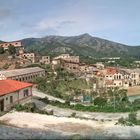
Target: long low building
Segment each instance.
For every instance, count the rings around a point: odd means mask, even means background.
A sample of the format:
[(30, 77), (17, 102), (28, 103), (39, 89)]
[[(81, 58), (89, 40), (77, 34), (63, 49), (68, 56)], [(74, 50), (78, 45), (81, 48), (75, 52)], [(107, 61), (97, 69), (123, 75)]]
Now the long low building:
[(0, 80), (9, 79), (21, 81), (31, 81), (35, 78), (40, 77), (44, 77), (45, 75), (45, 70), (39, 67), (34, 67), (30, 68), (18, 69), (10, 70), (0, 71)]
[(15, 41), (13, 42), (5, 42), (7, 43), (3, 42), (5, 43), (0, 43), (0, 47), (3, 47), (5, 51), (6, 50), (7, 50), (9, 46), (13, 46), (17, 48), (21, 47), (22, 45), (21, 41)]
[(32, 95), (32, 87), (33, 85), (29, 83), (21, 82), (13, 80), (7, 79), (5, 80), (0, 80), (0, 112), (9, 110), (10, 109), (17, 104), (24, 104), (31, 101)]

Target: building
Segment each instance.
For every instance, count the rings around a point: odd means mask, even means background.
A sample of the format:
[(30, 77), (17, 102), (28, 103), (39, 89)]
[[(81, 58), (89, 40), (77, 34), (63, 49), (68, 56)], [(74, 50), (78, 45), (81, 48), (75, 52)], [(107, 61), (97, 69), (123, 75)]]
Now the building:
[(22, 45), (21, 41), (14, 41), (16, 42), (12, 42), (0, 43), (0, 47), (3, 47), (5, 49), (3, 50), (8, 50), (9, 45), (10, 46), (13, 46), (17, 48), (22, 47)]
[(94, 65), (96, 65), (97, 69), (104, 69), (105, 66), (104, 65), (102, 62), (98, 62)]
[(138, 86), (140, 83), (140, 70), (136, 69), (119, 69), (111, 68), (107, 68), (107, 70), (104, 77), (104, 86), (107, 87), (119, 87), (128, 88), (130, 86)]
[(12, 70), (0, 71), (0, 80), (9, 79), (21, 81), (31, 81), (35, 78), (40, 77), (44, 77), (45, 75), (45, 70), (41, 68), (37, 67), (32, 67), (32, 68), (16, 69)]
[(62, 54), (58, 56), (53, 59), (62, 59), (69, 62), (79, 63), (79, 56), (71, 56), (68, 54)]
[(13, 80), (7, 79), (5, 80), (1, 80), (0, 83), (0, 112), (9, 110), (10, 109), (15, 105), (18, 104), (24, 104), (30, 101), (31, 101), (32, 95), (32, 87), (33, 85), (29, 83), (26, 83)]
[(35, 63), (35, 54), (33, 53), (23, 53), (21, 57), (24, 59), (26, 59), (30, 61), (32, 62), (30, 63)]
[(104, 86), (107, 87), (122, 87), (123, 85), (123, 75), (120, 73), (119, 72), (117, 69), (113, 68), (107, 68), (104, 80)]
[(61, 62), (61, 67), (65, 68), (67, 71), (77, 74), (79, 74), (79, 63), (73, 62), (69, 62), (65, 60), (61, 60), (60, 64)]
[(50, 64), (50, 56), (42, 56), (41, 60), (40, 61), (41, 64)]

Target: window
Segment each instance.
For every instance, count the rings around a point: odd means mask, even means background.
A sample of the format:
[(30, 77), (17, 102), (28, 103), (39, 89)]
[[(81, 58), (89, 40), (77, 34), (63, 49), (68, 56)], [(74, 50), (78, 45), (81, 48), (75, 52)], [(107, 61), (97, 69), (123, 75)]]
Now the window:
[(29, 96), (29, 90), (27, 89), (23, 91), (24, 95), (24, 97)]
[(13, 103), (13, 96), (10, 96), (10, 103)]
[(6, 97), (6, 100), (8, 100), (8, 97)]

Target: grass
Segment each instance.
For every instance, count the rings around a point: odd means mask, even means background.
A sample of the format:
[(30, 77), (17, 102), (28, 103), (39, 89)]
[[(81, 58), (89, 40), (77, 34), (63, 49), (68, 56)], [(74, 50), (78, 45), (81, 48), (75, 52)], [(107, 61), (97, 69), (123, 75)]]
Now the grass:
[(47, 98), (42, 98), (44, 99), (39, 99), (45, 103), (50, 104), (54, 106), (57, 106), (61, 108), (68, 108), (74, 110), (81, 111), (96, 112), (101, 112), (110, 113), (129, 112), (140, 110), (140, 108), (133, 105), (134, 104), (127, 106), (122, 105), (124, 104), (118, 103), (116, 106), (114, 111), (114, 107), (113, 104), (106, 103), (104, 106), (92, 105), (90, 105), (86, 106), (81, 104), (71, 105), (68, 103), (67, 102), (63, 103), (62, 103), (58, 101), (51, 101), (47, 102), (49, 101), (45, 99)]

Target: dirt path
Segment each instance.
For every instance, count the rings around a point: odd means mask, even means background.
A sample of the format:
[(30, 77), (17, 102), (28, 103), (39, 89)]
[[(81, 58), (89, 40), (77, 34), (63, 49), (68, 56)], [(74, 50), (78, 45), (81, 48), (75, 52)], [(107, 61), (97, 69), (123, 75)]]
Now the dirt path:
[[(110, 120), (115, 120), (115, 121), (122, 117), (124, 117), (124, 118), (128, 117), (128, 114), (130, 113), (112, 113), (96, 112), (91, 112), (77, 111), (70, 109), (64, 108), (60, 108), (56, 106), (48, 105), (44, 103), (41, 101), (39, 101), (35, 99), (33, 99), (33, 101), (37, 106), (38, 108), (42, 110), (46, 110), (48, 111), (53, 110), (55, 116), (63, 117), (67, 117), (71, 116), (71, 114), (75, 112), (76, 113), (76, 117), (83, 118), (85, 118), (95, 120), (107, 120), (112, 121)], [(137, 112), (137, 117), (140, 118), (140, 111)]]
[[(12, 112), (14, 113), (9, 113), (1, 117), (0, 118), (1, 123), (3, 121), (8, 124), (11, 125), (16, 126), (25, 130), (39, 130), (38, 132), (44, 131), (45, 133), (54, 132), (54, 134), (62, 134), (63, 136), (78, 135), (83, 136), (81, 137), (95, 138), (99, 139), (104, 138), (108, 139), (109, 138), (119, 138), (124, 139), (122, 138), (129, 139), (139, 139), (140, 137), (140, 126), (129, 127), (127, 126), (122, 126), (114, 125), (115, 121), (104, 121), (106, 122), (89, 120), (84, 120), (73, 118), (59, 117), (44, 115), (34, 113), (16, 112)], [(0, 128), (0, 132), (2, 132), (1, 130)], [(23, 133), (24, 131), (20, 132)], [(39, 133), (38, 135), (35, 136), (39, 136)], [(16, 134), (15, 134), (16, 136), (18, 135)]]

